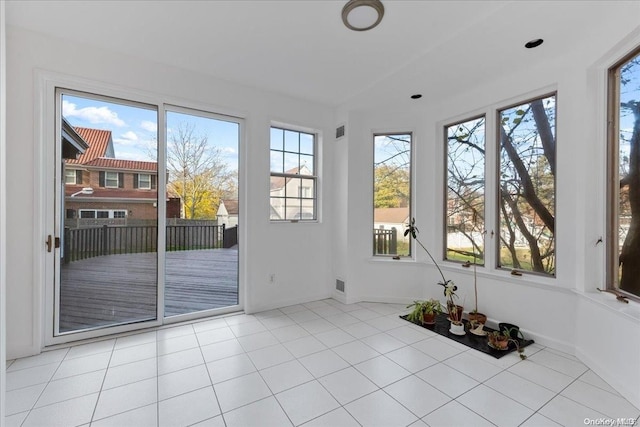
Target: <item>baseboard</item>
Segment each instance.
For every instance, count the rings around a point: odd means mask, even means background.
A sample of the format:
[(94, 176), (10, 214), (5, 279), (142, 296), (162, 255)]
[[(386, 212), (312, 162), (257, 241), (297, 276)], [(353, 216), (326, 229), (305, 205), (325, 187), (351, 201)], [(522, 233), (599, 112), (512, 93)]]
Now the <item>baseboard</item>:
[(632, 389), (628, 387), (628, 385), (618, 382), (607, 367), (589, 356), (589, 354), (580, 348), (575, 348), (576, 357), (577, 357), (586, 365), (612, 387), (616, 390), (627, 400), (633, 405), (640, 410), (640, 388)]
[(307, 303), (319, 300), (328, 299), (333, 298), (331, 293), (318, 294), (318, 295), (295, 298), (271, 303), (268, 304), (256, 305), (250, 308), (245, 308), (245, 314), (252, 314), (260, 312), (289, 306), (294, 305)]
[(12, 347), (9, 349), (7, 345), (6, 360), (10, 360), (37, 355), (41, 353), (42, 349), (35, 346), (24, 346)]

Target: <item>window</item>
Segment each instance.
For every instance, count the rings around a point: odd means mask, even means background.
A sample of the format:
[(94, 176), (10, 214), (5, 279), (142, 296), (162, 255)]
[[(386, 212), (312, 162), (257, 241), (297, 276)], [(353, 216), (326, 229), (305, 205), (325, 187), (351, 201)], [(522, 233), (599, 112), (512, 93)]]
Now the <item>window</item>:
[(317, 177), (315, 160), (316, 140), (316, 135), (309, 133), (275, 127), (271, 127), (270, 154), (270, 219), (275, 221), (279, 220), (308, 221), (317, 219), (317, 205), (316, 201)]
[[(81, 171), (79, 170), (67, 169), (65, 171), (65, 184), (82, 184), (81, 175)], [(80, 175), (80, 179), (78, 181), (78, 175)]]
[(94, 210), (80, 210), (80, 218), (85, 219), (91, 219), (96, 218), (96, 211)]
[(609, 69), (609, 120), (612, 125), (609, 131), (609, 150), (608, 169), (609, 185), (607, 256), (608, 261), (607, 288), (619, 291), (624, 295), (636, 298), (640, 297), (640, 47)]
[(149, 174), (137, 174), (137, 188), (144, 189), (151, 189), (151, 175)]
[(117, 188), (119, 183), (118, 178), (118, 173), (114, 172), (106, 172), (105, 175), (105, 187), (112, 188)]
[(453, 261), (474, 262), (479, 265), (484, 265), (485, 190), (485, 116), (445, 126), (445, 132), (447, 156), (447, 165), (446, 178), (447, 186), (445, 206), (446, 212), (446, 225), (445, 242), (446, 246), (445, 259)]
[(498, 112), (499, 152), (499, 204), (498, 208), (499, 224), (498, 266), (502, 267), (551, 275), (555, 275), (555, 192), (556, 154), (556, 96), (553, 94), (503, 109)]
[(104, 210), (84, 209), (80, 209), (80, 218), (87, 219), (110, 219), (127, 218), (127, 210)]
[(407, 133), (400, 134), (384, 134), (374, 135), (374, 192), (373, 208), (374, 206), (373, 255), (410, 256), (409, 236), (404, 236), (404, 231), (410, 220), (411, 214), (411, 134)]

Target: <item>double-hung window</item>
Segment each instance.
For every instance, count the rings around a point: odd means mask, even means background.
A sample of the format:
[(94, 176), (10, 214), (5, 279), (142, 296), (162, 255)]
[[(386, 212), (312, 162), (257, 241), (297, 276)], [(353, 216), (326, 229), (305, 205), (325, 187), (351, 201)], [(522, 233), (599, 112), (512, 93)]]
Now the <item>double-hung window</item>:
[(116, 172), (105, 172), (105, 184), (104, 186), (108, 188), (118, 188), (119, 186), (119, 174)]
[(609, 69), (609, 120), (608, 190), (607, 287), (635, 299), (640, 299), (640, 48), (638, 48)]
[(139, 174), (137, 175), (138, 183), (138, 188), (141, 189), (151, 189), (151, 175), (149, 174)]
[(312, 221), (317, 219), (317, 205), (316, 134), (277, 127), (271, 127), (270, 150), (270, 219), (274, 221)]

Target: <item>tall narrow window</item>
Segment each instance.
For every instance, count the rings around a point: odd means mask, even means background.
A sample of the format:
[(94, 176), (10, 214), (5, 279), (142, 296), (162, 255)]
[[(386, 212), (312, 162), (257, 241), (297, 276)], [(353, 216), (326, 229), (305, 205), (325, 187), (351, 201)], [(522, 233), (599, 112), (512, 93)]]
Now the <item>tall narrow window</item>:
[(315, 134), (275, 127), (271, 127), (270, 171), (270, 219), (275, 221), (282, 220), (296, 221), (317, 220), (317, 205), (316, 201), (317, 177), (315, 160), (316, 138)]
[(409, 222), (411, 215), (411, 134), (382, 134), (374, 136), (374, 214), (373, 255), (410, 256), (409, 236), (404, 236), (404, 231)]
[(456, 123), (445, 127), (445, 132), (447, 155), (447, 180), (445, 228), (446, 232), (446, 259), (454, 261), (473, 262), (480, 265), (484, 265), (485, 193), (485, 116)]
[(611, 123), (609, 142), (609, 208), (608, 217), (609, 221), (608, 250), (608, 287), (622, 292), (631, 296), (640, 297), (640, 48), (610, 69), (609, 82), (610, 101), (609, 115)]
[(499, 111), (499, 124), (498, 128), (500, 145), (499, 178), (499, 246), (498, 267), (555, 275), (556, 262), (555, 257), (555, 188), (556, 162), (556, 96), (554, 94), (516, 105)]

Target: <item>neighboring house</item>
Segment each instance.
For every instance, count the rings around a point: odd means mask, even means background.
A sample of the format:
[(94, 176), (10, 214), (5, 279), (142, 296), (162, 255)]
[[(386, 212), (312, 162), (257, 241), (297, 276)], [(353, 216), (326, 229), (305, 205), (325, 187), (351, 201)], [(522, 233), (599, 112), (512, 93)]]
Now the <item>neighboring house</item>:
[(374, 229), (396, 229), (396, 236), (398, 241), (408, 241), (408, 237), (404, 238), (404, 230), (410, 221), (409, 214), (410, 216), (409, 207), (400, 207), (396, 208), (374, 208)]
[[(115, 158), (111, 131), (76, 127), (75, 131), (87, 144), (88, 148), (74, 159), (67, 159), (64, 166), (65, 192), (65, 221), (68, 226), (76, 226), (102, 224), (126, 224), (128, 220), (155, 220), (157, 216), (157, 162), (125, 160)], [(170, 198), (167, 202), (167, 217), (180, 217), (180, 199)], [(93, 191), (83, 192), (87, 187)]]
[(238, 225), (238, 200), (221, 200), (217, 212), (217, 219), (218, 225), (224, 224), (226, 228), (233, 227)]
[[(313, 219), (315, 215), (313, 179), (305, 179), (305, 175), (310, 176), (312, 172), (304, 165), (299, 168), (294, 168), (286, 171), (285, 174), (291, 174), (300, 175), (300, 178), (284, 177), (271, 177), (270, 186), (270, 219), (277, 220), (286, 218), (301, 219)], [(288, 212), (285, 216), (285, 208)]]

